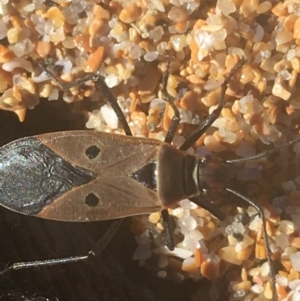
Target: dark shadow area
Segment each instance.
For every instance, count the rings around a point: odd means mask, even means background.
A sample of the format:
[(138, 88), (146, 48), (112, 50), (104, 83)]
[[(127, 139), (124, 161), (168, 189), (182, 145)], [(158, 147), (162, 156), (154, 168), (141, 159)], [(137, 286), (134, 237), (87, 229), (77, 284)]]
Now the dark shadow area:
[[(199, 282), (187, 281), (181, 284), (162, 280), (139, 266), (131, 258), (136, 246), (132, 235), (129, 230), (130, 221), (128, 218), (101, 256), (85, 262), (17, 271), (10, 272), (4, 276), (0, 276), (0, 300), (29, 300), (42, 301), (46, 300), (73, 301), (124, 301), (170, 301), (192, 300), (191, 296), (195, 294), (204, 283)], [(88, 252), (109, 226), (109, 222), (85, 223), (68, 223), (49, 221), (17, 214), (0, 207), (0, 269), (13, 262), (39, 260), (77, 255), (84, 255)], [(52, 102), (42, 101), (38, 107), (28, 113), (24, 123), (20, 123), (14, 113), (0, 111), (0, 141), (1, 145), (18, 138), (43, 133), (64, 130), (84, 129), (84, 118), (80, 112), (85, 103), (70, 105), (60, 102)], [(198, 296), (195, 300), (208, 300), (207, 295)]]

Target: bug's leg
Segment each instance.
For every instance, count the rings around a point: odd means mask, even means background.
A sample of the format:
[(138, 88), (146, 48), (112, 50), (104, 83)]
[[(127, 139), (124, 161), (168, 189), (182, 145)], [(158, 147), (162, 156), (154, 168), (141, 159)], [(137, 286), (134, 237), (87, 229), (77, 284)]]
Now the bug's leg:
[(128, 136), (132, 136), (132, 133), (124, 115), (116, 99), (112, 93), (111, 91), (103, 80), (103, 79), (99, 77), (97, 81), (95, 83), (96, 86), (106, 98), (107, 100), (110, 104), (117, 116), (123, 128), (126, 135)]
[(59, 265), (63, 264), (79, 262), (80, 261), (84, 261), (90, 258), (98, 255), (104, 250), (120, 227), (122, 223), (123, 219), (120, 219), (113, 222), (103, 236), (98, 240), (94, 246), (91, 251), (89, 251), (87, 255), (81, 256), (75, 256), (63, 258), (43, 260), (42, 261), (24, 262), (19, 262), (15, 263), (1, 271), (0, 270), (0, 275), (4, 275), (10, 271), (31, 268), (37, 268), (43, 266)]
[(162, 215), (163, 223), (165, 228), (166, 234), (166, 243), (167, 247), (171, 250), (174, 250), (175, 246), (174, 235), (174, 221), (172, 217), (173, 216), (170, 216), (167, 209), (163, 209), (161, 213)]
[(111, 239), (115, 234), (118, 230), (122, 224), (124, 219), (120, 219), (113, 221), (109, 228), (108, 229), (105, 233), (96, 243), (93, 247), (88, 253), (88, 256), (96, 256), (98, 255), (104, 250), (111, 240)]
[[(174, 103), (174, 99), (171, 99), (171, 96), (168, 94), (167, 89), (167, 85), (169, 74), (170, 60), (168, 60), (167, 69), (164, 73), (163, 76), (163, 84), (162, 91), (164, 98), (164, 99), (172, 108), (174, 112), (174, 115), (172, 119), (170, 128), (169, 128), (165, 138), (165, 143), (171, 143), (173, 139), (180, 121), (180, 116), (179, 111), (175, 104)], [(169, 249), (172, 250), (175, 248), (174, 235), (174, 221), (170, 215), (169, 214), (167, 209), (163, 209), (162, 212), (162, 217), (165, 229), (166, 229), (166, 243)]]
[(110, 104), (117, 116), (123, 128), (126, 135), (128, 136), (132, 136), (132, 133), (124, 115), (116, 99), (109, 88), (100, 76), (96, 74), (92, 73), (85, 76), (81, 78), (77, 79), (70, 83), (64, 83), (62, 82), (56, 77), (47, 69), (42, 65), (40, 65), (43, 69), (54, 82), (63, 90), (68, 90), (75, 86), (77, 86), (91, 80), (94, 81), (96, 86), (106, 98), (107, 100)]
[(219, 116), (223, 107), (226, 89), (227, 89), (227, 85), (236, 72), (244, 65), (246, 61), (242, 59), (234, 66), (226, 77), (221, 87), (220, 100), (218, 107), (201, 123), (198, 127), (186, 140), (180, 147), (179, 149), (184, 151), (191, 147), (206, 131)]
[(90, 80), (95, 81), (95, 74), (92, 73), (85, 76), (81, 78), (79, 78), (69, 83), (65, 83), (63, 82), (59, 79), (50, 71), (42, 64), (39, 64), (39, 65), (47, 74), (62, 90), (66, 91), (76, 86), (77, 86), (81, 85)]
[(275, 274), (274, 266), (271, 257), (272, 251), (271, 253), (270, 245), (267, 233), (266, 226), (266, 219), (262, 208), (258, 205), (252, 201), (252, 200), (237, 192), (228, 188), (225, 190), (236, 196), (240, 198), (253, 207), (257, 210), (260, 217), (262, 221), (263, 234), (263, 238), (265, 243), (267, 258), (270, 270), (270, 277), (272, 281), (272, 289), (273, 301), (277, 301), (278, 300), (276, 287)]

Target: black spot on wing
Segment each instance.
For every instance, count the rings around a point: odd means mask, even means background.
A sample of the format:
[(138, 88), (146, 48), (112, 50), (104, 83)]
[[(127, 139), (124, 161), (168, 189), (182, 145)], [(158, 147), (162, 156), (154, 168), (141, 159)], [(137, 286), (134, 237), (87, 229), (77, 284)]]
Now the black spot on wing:
[(85, 152), (86, 156), (90, 159), (92, 159), (96, 158), (99, 154), (101, 150), (95, 145), (88, 147)]
[(87, 183), (95, 179), (97, 175), (90, 171), (78, 166), (73, 165), (62, 158), (35, 138), (30, 137), (13, 142), (0, 148), (0, 203), (4, 206), (12, 210), (29, 215), (35, 215), (41, 211), (43, 207), (49, 204), (57, 198), (73, 188)]
[(93, 193), (91, 193), (86, 196), (86, 200), (85, 202), (88, 206), (93, 207), (97, 206), (99, 203), (99, 198)]
[(131, 173), (131, 177), (148, 188), (155, 191), (157, 190), (157, 185), (156, 166), (156, 162), (151, 162), (144, 166), (143, 167), (132, 174)]

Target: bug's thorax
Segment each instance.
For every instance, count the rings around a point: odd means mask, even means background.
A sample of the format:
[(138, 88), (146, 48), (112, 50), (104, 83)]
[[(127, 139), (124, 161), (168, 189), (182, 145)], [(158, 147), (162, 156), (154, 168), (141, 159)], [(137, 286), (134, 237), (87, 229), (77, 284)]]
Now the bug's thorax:
[(161, 144), (158, 151), (157, 172), (157, 191), (159, 199), (164, 207), (170, 207), (180, 200), (201, 194), (198, 184), (197, 176), (198, 158), (185, 152), (179, 150), (168, 144)]

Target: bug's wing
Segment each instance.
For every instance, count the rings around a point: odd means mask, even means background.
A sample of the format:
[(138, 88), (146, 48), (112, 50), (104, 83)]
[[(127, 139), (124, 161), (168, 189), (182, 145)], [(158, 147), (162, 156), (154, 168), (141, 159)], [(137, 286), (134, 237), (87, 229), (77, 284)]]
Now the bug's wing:
[(110, 174), (127, 176), (140, 169), (148, 163), (156, 160), (157, 147), (162, 143), (154, 139), (132, 137), (101, 132), (87, 131), (64, 131), (66, 132), (51, 133), (37, 136), (44, 146), (46, 146), (62, 158), (73, 165), (80, 166), (92, 171), (98, 175), (103, 174), (107, 175)]
[(33, 215), (45, 218), (68, 221), (82, 221), (103, 220), (151, 212), (161, 209), (161, 205), (155, 192), (129, 176), (157, 158), (157, 149), (160, 143), (155, 140), (131, 138), (130, 137), (85, 131), (73, 131), (69, 132), (54, 133), (21, 139), (0, 148), (0, 203), (10, 209), (24, 214)]
[(128, 216), (145, 214), (161, 210), (160, 202), (157, 198), (157, 194), (136, 181), (128, 177), (113, 177), (109, 178), (100, 178), (83, 186), (82, 188), (76, 188), (69, 191), (44, 208), (38, 215), (39, 217), (58, 220), (85, 221), (108, 220)]

